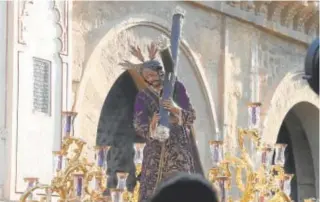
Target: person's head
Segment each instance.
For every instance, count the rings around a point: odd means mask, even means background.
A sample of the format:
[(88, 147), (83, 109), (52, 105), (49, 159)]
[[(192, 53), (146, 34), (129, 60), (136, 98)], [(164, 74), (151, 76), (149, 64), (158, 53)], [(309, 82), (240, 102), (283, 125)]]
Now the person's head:
[[(137, 65), (127, 61), (123, 63), (119, 63), (124, 66), (128, 66), (130, 70), (130, 68), (136, 68), (146, 83), (151, 86), (157, 89), (161, 89), (163, 82), (164, 73), (163, 68), (161, 64), (158, 60), (155, 59), (158, 52), (158, 49), (154, 42), (146, 48), (148, 49), (149, 57), (146, 61), (139, 46), (131, 46), (131, 51), (130, 49), (131, 54), (137, 58), (141, 63)], [(133, 67), (130, 66), (133, 65)]]
[(147, 84), (150, 85), (155, 88), (161, 88), (163, 83), (163, 77), (164, 73), (162, 69), (163, 69), (160, 63), (156, 60), (151, 60), (143, 63), (143, 67), (140, 72), (142, 77)]
[(217, 190), (205, 179), (201, 176), (196, 174), (185, 174), (181, 173), (163, 183), (156, 191), (154, 196), (151, 198), (150, 202), (207, 202), (219, 202)]

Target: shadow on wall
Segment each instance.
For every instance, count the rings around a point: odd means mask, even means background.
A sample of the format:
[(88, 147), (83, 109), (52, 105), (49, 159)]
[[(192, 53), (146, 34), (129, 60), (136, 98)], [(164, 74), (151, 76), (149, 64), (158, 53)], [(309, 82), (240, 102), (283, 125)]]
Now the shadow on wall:
[(107, 159), (108, 163), (108, 170), (107, 172), (109, 176), (108, 181), (109, 188), (116, 187), (117, 182), (116, 173), (118, 171), (128, 172), (129, 176), (127, 182), (128, 189), (131, 190), (135, 185), (135, 168), (133, 160), (134, 153), (133, 144), (135, 142), (143, 142), (143, 140), (137, 136), (133, 126), (133, 114), (135, 97), (138, 91), (132, 78), (128, 71), (125, 71), (115, 82), (109, 92), (105, 100), (101, 112), (97, 132), (96, 145), (102, 146), (106, 145), (111, 146)]
[(319, 167), (319, 109), (315, 106), (306, 102), (302, 102), (295, 105), (287, 114), (283, 122), (277, 138), (277, 143), (283, 143), (288, 145), (285, 154), (286, 160), (285, 167), (286, 173), (292, 173), (296, 176), (292, 179), (291, 186), (292, 191), (291, 196), (294, 201), (303, 201), (304, 198), (318, 197)]

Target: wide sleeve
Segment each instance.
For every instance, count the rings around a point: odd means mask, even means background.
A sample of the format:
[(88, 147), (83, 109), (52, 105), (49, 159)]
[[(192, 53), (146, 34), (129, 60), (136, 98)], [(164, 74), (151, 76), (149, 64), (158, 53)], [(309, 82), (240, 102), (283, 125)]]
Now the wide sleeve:
[(177, 88), (179, 89), (177, 93), (178, 93), (178, 99), (179, 105), (181, 109), (181, 115), (180, 113), (181, 120), (183, 125), (192, 125), (194, 121), (196, 118), (196, 114), (194, 109), (190, 101), (190, 99), (186, 90), (186, 89), (182, 83), (178, 82), (177, 83)]
[(150, 139), (149, 129), (150, 123), (148, 111), (147, 106), (145, 103), (144, 97), (142, 93), (138, 93), (136, 97), (135, 103), (134, 106), (134, 119), (133, 124), (137, 134), (138, 135), (148, 140)]

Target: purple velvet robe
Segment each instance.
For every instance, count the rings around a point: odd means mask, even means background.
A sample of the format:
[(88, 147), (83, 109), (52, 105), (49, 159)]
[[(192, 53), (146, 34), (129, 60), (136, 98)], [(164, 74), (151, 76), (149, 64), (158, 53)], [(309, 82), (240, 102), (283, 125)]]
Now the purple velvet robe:
[(167, 178), (176, 172), (187, 172), (192, 173), (196, 172), (195, 163), (200, 160), (194, 155), (193, 149), (196, 148), (195, 142), (192, 136), (191, 131), (192, 125), (196, 117), (195, 112), (191, 104), (185, 88), (183, 84), (177, 81), (175, 85), (175, 92), (174, 101), (182, 110), (182, 125), (175, 124), (171, 124), (170, 129), (170, 136), (166, 141), (162, 143), (156, 140), (150, 138), (149, 124), (154, 113), (159, 111), (160, 97), (155, 92), (148, 88), (141, 91), (137, 94), (134, 109), (134, 126), (139, 136), (143, 137), (146, 141), (146, 145), (143, 153), (144, 157), (142, 165), (142, 170), (140, 180), (140, 189), (139, 202), (146, 202), (152, 195), (155, 189), (163, 179)]

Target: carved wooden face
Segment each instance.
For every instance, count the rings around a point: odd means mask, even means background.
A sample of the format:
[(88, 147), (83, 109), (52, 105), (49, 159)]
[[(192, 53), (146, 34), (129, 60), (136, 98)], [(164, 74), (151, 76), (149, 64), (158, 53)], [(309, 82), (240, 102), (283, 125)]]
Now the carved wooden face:
[(158, 71), (155, 71), (148, 68), (144, 68), (142, 71), (142, 76), (147, 83), (155, 88), (160, 88), (162, 85), (162, 80)]

